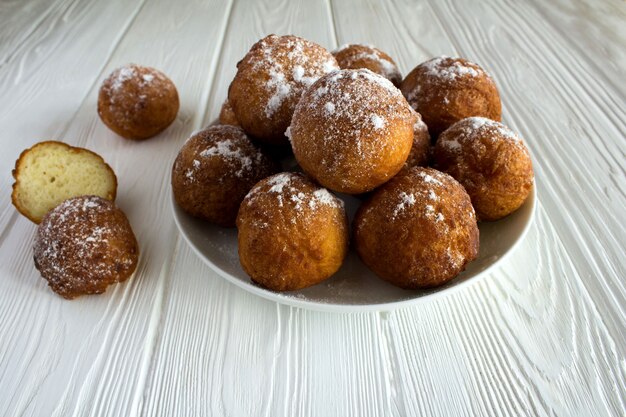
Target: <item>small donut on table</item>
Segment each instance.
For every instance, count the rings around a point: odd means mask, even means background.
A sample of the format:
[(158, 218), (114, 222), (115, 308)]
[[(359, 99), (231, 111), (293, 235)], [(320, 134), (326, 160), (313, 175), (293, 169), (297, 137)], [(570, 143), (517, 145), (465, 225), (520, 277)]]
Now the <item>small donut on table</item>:
[(125, 214), (110, 201), (97, 196), (80, 196), (66, 200), (46, 214), (37, 229), (34, 246), (34, 259), (35, 265), (52, 290), (68, 300), (84, 294), (96, 294), (104, 292), (109, 285), (124, 281), (130, 277), (137, 266), (139, 251), (136, 239)]
[(297, 290), (317, 284), (333, 275), (340, 267), (347, 253), (349, 235), (347, 218), (342, 201), (314, 183), (302, 174), (296, 173), (281, 173), (262, 180), (249, 192), (241, 205), (237, 219), (239, 256), (242, 267), (254, 282), (267, 288), (278, 291), (286, 291)]
[(434, 150), (434, 159), (437, 168), (451, 175), (464, 186), (470, 196), (479, 220), (491, 221), (500, 219), (517, 210), (527, 198), (532, 188), (534, 176), (530, 154), (522, 139), (502, 123), (480, 117), (470, 117), (457, 122), (440, 135)]
[(103, 123), (116, 133), (126, 139), (141, 140), (153, 137), (167, 128), (176, 118), (179, 108), (179, 97), (174, 83), (162, 72), (153, 68), (131, 64), (114, 70), (109, 77), (105, 79), (99, 91), (98, 104), (98, 113)]
[(279, 166), (260, 149), (253, 144), (241, 128), (227, 125), (213, 125), (191, 136), (181, 149), (173, 165), (171, 183), (176, 203), (186, 212), (191, 215), (224, 227), (234, 227), (239, 205), (252, 186), (262, 179), (277, 172)]
[(402, 76), (396, 64), (391, 57), (379, 49), (372, 46), (359, 44), (346, 44), (332, 52), (336, 59), (341, 69), (355, 69), (366, 68), (390, 80), (396, 87), (400, 86), (402, 80)]
[(478, 257), (479, 235), (475, 214), (468, 195), (460, 184), (449, 175), (430, 168), (414, 167), (403, 171), (374, 192), (370, 199), (363, 203), (357, 212), (353, 223), (354, 241), (357, 252), (365, 264), (381, 278), (397, 286), (408, 289), (428, 288), (442, 285), (457, 276), (469, 262)]
[(322, 185), (334, 191), (352, 194), (368, 192), (387, 181), (401, 169), (406, 161), (412, 147), (417, 116), (397, 88), (387, 79), (366, 69), (337, 71), (322, 77), (304, 93), (296, 109), (288, 132), (296, 159), (304, 171)]
[(453, 58), (442, 56), (425, 62), (419, 65), (410, 72), (402, 82), (401, 87), (402, 92), (414, 109), (420, 113), (434, 139), (442, 132), (454, 123), (467, 117), (476, 116), (486, 117), (497, 121), (501, 120), (501, 104), (498, 90), (492, 78), (479, 66), (462, 58)]
[(271, 144), (288, 144), (284, 133), (289, 125), (295, 108), (303, 92), (321, 76), (339, 68), (335, 58), (324, 48), (310, 41), (294, 36), (284, 36), (270, 35), (257, 42), (237, 65), (237, 73), (229, 88), (228, 99), (236, 118), (247, 133), (259, 141)]

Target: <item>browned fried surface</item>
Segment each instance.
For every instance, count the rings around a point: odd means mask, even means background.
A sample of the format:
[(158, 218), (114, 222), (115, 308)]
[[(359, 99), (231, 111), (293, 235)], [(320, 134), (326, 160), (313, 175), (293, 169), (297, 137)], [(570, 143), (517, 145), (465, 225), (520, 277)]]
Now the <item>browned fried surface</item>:
[(499, 95), (496, 85), (489, 75), (478, 65), (461, 58), (438, 57), (425, 62), (417, 66), (406, 76), (401, 85), (401, 90), (413, 108), (421, 114), (431, 134), (435, 138), (453, 123), (470, 116), (481, 116), (500, 121), (501, 117), (501, 104)]
[(254, 281), (267, 288), (279, 291), (287, 291), (300, 289), (319, 283), (334, 274), (340, 267), (346, 255), (348, 247), (348, 231), (347, 218), (341, 201), (326, 190), (316, 185), (302, 174), (290, 173), (281, 173), (263, 180), (252, 189), (241, 205), (237, 220), (240, 263), (243, 268)]
[(400, 92), (389, 80), (366, 69), (354, 70), (343, 70), (324, 76), (304, 94), (296, 109), (289, 132), (294, 153), (298, 162), (304, 171), (324, 186), (335, 191), (353, 194), (367, 192), (387, 181), (401, 169), (409, 154), (413, 141), (413, 128), (417, 117)]
[(534, 177), (532, 163), (527, 147), (515, 133), (501, 123), (484, 118), (473, 117), (459, 121), (441, 134), (435, 146), (434, 157), (437, 168), (450, 174), (464, 186), (471, 198), (479, 220), (497, 220), (517, 210), (524, 202), (531, 191)]
[(461, 185), (450, 176), (430, 168), (417, 167), (405, 170), (375, 191), (371, 198), (362, 205), (357, 212), (353, 225), (356, 249), (363, 262), (380, 277), (400, 287), (410, 289), (425, 288), (441, 285), (458, 275), (468, 263), (478, 256), (479, 234), (473, 208), (469, 197)]
[(112, 130), (124, 138), (137, 140), (146, 139), (156, 135), (168, 127), (175, 119), (179, 109), (179, 98), (175, 85), (165, 74), (153, 68), (131, 64), (114, 71), (103, 83), (100, 89), (98, 100), (98, 113), (103, 122)]
[(240, 127), (226, 125), (215, 125), (197, 133), (190, 138), (181, 149), (173, 165), (171, 181), (176, 202), (187, 213), (224, 227), (234, 227), (238, 209), (241, 202), (253, 185), (262, 179), (278, 171), (277, 164), (252, 143)]
[(108, 285), (126, 280), (134, 271), (137, 264), (139, 251), (137, 242), (130, 225), (124, 213), (110, 201), (96, 196), (81, 196), (67, 200), (49, 212), (38, 227), (34, 247), (34, 257), (35, 265), (52, 290), (68, 300), (84, 294), (95, 294), (104, 292)]
[(419, 166), (425, 167), (429, 165), (431, 154), (431, 140), (428, 129), (418, 112), (417, 116), (417, 120), (414, 126), (413, 144), (405, 165), (407, 168)]
[(227, 98), (223, 104), (220, 111), (219, 118), (219, 123), (226, 125), (241, 126), (240, 125)]
[(237, 65), (238, 71), (229, 88), (228, 100), (239, 123), (248, 134), (261, 141), (274, 144), (288, 143), (284, 133), (289, 125), (295, 108), (303, 92), (321, 76), (339, 68), (335, 59), (326, 49), (310, 41), (294, 36), (282, 36), (270, 35), (257, 42)]
[(366, 68), (388, 79), (397, 87), (399, 88), (402, 78), (396, 64), (390, 56), (379, 49), (372, 46), (357, 44), (347, 44), (332, 52), (336, 59), (341, 69), (355, 69)]

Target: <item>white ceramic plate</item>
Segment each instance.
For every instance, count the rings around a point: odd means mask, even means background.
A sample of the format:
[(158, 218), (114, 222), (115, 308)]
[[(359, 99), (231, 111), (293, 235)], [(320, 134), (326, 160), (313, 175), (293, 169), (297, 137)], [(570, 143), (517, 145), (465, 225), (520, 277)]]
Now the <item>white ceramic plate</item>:
[[(212, 225), (188, 215), (177, 206), (172, 195), (171, 202), (175, 221), (183, 237), (202, 260), (221, 276), (236, 285), (256, 295), (281, 303), (313, 310), (340, 312), (384, 311), (406, 306), (433, 299), (437, 296), (450, 293), (482, 278), (506, 257), (510, 255), (526, 234), (533, 220), (536, 203), (535, 186), (524, 205), (513, 214), (499, 221), (479, 224), (480, 234), (480, 246), (479, 257), (468, 265), (467, 269), (454, 279), (441, 287), (428, 290), (402, 290), (376, 277), (359, 259), (352, 249), (340, 270), (331, 278), (315, 286), (299, 291), (279, 293), (262, 288), (253, 283), (241, 267), (238, 259), (237, 232), (235, 228), (229, 229)], [(357, 198), (343, 196), (350, 221), (360, 202)]]

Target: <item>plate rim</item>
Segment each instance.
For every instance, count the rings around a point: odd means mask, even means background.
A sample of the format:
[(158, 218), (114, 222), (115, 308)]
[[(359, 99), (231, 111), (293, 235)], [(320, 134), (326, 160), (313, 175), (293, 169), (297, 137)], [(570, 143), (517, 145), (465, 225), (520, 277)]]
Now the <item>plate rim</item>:
[(525, 239), (535, 219), (538, 200), (536, 179), (533, 179), (533, 186), (524, 204), (531, 200), (532, 207), (529, 218), (520, 234), (508, 251), (483, 270), (476, 275), (456, 285), (418, 297), (391, 302), (368, 304), (341, 304), (312, 301), (301, 299), (282, 293), (276, 292), (256, 286), (250, 282), (246, 282), (224, 271), (216, 265), (195, 246), (181, 224), (176, 211), (181, 209), (176, 204), (171, 184), (169, 183), (170, 207), (177, 229), (187, 244), (197, 256), (219, 276), (227, 281), (248, 292), (276, 303), (313, 311), (336, 313), (388, 312), (413, 306), (423, 303), (431, 302), (442, 297), (454, 294), (459, 290), (482, 280), (513, 253)]

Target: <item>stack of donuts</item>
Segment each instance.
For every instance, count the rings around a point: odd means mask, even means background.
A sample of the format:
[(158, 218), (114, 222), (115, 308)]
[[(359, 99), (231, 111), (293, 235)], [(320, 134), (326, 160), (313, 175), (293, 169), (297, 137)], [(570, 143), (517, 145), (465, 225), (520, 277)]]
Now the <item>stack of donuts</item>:
[[(331, 53), (319, 45), (299, 37), (269, 35), (256, 43), (239, 63), (217, 123), (190, 136), (174, 161), (171, 180), (175, 201), (186, 213), (223, 227), (237, 227), (240, 263), (254, 283), (274, 291), (294, 291), (328, 280), (341, 266), (352, 245), (363, 262), (380, 278), (405, 289), (418, 289), (440, 286), (457, 276), (479, 254), (479, 221), (497, 221), (518, 209), (528, 197), (533, 185), (533, 167), (527, 147), (517, 134), (501, 123), (501, 101), (495, 82), (483, 68), (462, 58), (438, 57), (417, 65), (404, 79), (391, 57), (373, 46), (347, 45)], [(343, 201), (351, 194), (362, 202), (350, 225)], [(291, 156), (298, 164), (284, 164)], [(280, 166), (295, 166), (295, 170), (283, 170)]]
[[(239, 63), (217, 123), (191, 135), (175, 159), (170, 180), (176, 203), (188, 214), (222, 227), (237, 227), (239, 255), (243, 269), (256, 284), (275, 291), (293, 291), (317, 284), (336, 274), (352, 245), (363, 262), (380, 278), (405, 289), (419, 289), (440, 286), (457, 276), (479, 254), (479, 221), (496, 221), (520, 208), (533, 186), (533, 170), (529, 152), (521, 137), (501, 123), (501, 98), (492, 77), (480, 66), (461, 58), (438, 57), (419, 64), (403, 79), (391, 56), (372, 46), (350, 44), (331, 52), (319, 45), (299, 37), (269, 35), (256, 43)], [(125, 214), (114, 205), (118, 179), (109, 165), (96, 153), (55, 141), (43, 141), (22, 152), (15, 165), (12, 201), (18, 211), (38, 225), (34, 246), (34, 264), (53, 290), (65, 298), (104, 292), (108, 285), (128, 279), (138, 266), (139, 246)], [(164, 131), (176, 118), (179, 108), (178, 90), (168, 76), (153, 68), (132, 64), (114, 70), (103, 82), (96, 107), (103, 123), (120, 136), (130, 140), (146, 140)], [(362, 203), (350, 225), (343, 202), (352, 194)]]
[[(23, 151), (16, 162), (13, 172), (12, 202), (18, 211), (38, 226), (33, 249), (35, 266), (52, 290), (68, 300), (82, 295), (103, 293), (109, 285), (126, 280), (131, 277), (137, 267), (139, 256), (139, 245), (125, 213), (114, 204), (117, 193), (117, 176), (103, 158), (92, 151), (57, 141), (43, 141)], [(100, 89), (97, 106), (99, 116), (105, 125), (125, 139), (140, 140), (151, 138), (163, 131), (175, 120), (179, 107), (178, 93), (174, 84), (165, 74), (153, 68), (131, 64), (115, 70), (105, 79)]]

